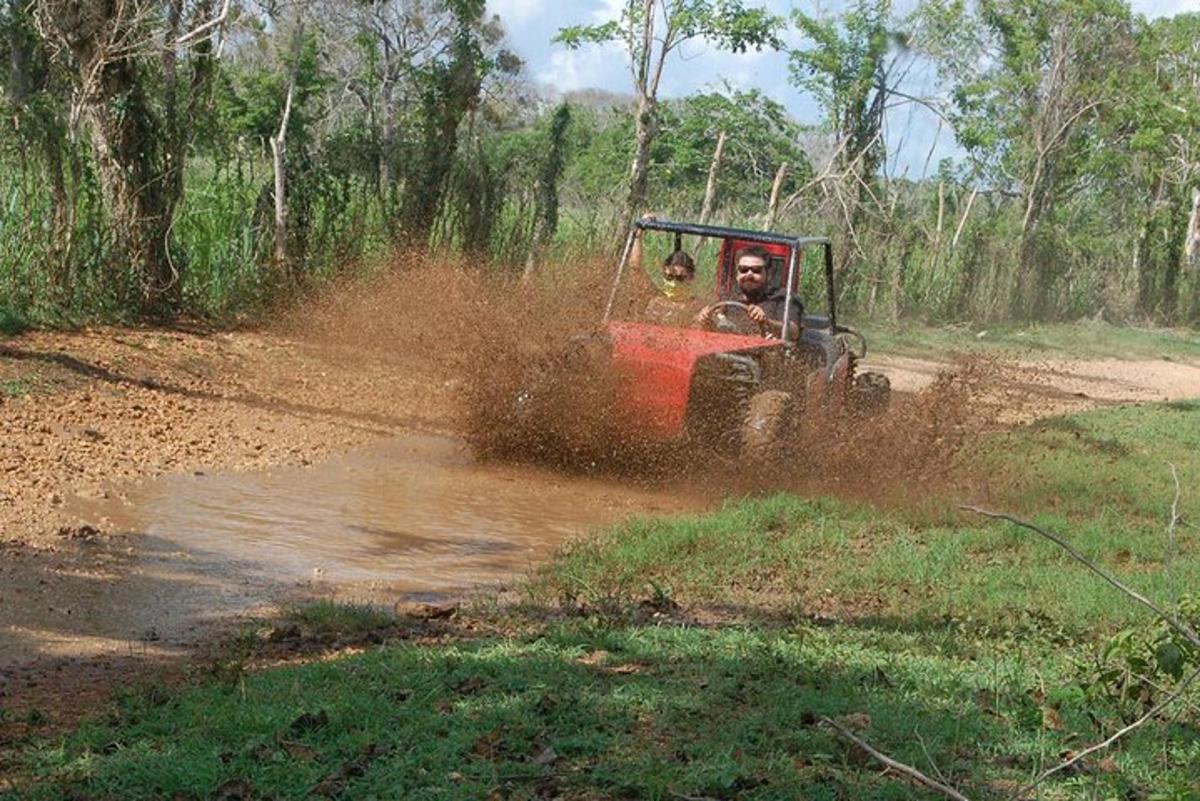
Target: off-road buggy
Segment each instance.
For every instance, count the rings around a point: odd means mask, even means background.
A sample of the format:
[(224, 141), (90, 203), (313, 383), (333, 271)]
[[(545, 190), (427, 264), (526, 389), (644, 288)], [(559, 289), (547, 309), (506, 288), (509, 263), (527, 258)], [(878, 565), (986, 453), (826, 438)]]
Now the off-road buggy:
[[(856, 373), (856, 364), (866, 353), (865, 339), (856, 330), (837, 324), (831, 240), (644, 218), (633, 225), (618, 266), (599, 331), (577, 339), (549, 370), (543, 364), (516, 397), (517, 410), (532, 409), (547, 391), (564, 391), (563, 371), (604, 370), (616, 377), (613, 413), (634, 428), (647, 446), (687, 443), (758, 457), (779, 453), (779, 444), (814, 419), (829, 420), (829, 412), (875, 412), (887, 405), (890, 393), (889, 380), (880, 373)], [(714, 303), (722, 310), (744, 310), (736, 282), (735, 254), (744, 247), (757, 246), (768, 253), (767, 292), (785, 295), (783, 331), (793, 322), (800, 322), (799, 338), (789, 341), (740, 330), (711, 330), (622, 319), (619, 302), (628, 282), (630, 255), (639, 232), (673, 233), (676, 251), (684, 247), (683, 236), (719, 241)], [(786, 319), (792, 314), (792, 296), (798, 293), (807, 250), (823, 252), (826, 314), (804, 314), (799, 321)]]

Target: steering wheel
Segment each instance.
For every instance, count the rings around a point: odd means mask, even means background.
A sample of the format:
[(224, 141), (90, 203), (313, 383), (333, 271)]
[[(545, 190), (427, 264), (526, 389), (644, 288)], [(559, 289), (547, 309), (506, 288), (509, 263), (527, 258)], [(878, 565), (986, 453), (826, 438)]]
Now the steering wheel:
[[(710, 305), (708, 308), (714, 311), (727, 307), (740, 309), (747, 314), (748, 320), (750, 306), (744, 302), (729, 300), (723, 300)], [(767, 337), (769, 333), (764, 323), (758, 323), (757, 326), (761, 335)], [(727, 321), (726, 324), (729, 329), (735, 329), (737, 328)], [(721, 325), (717, 323), (718, 329)]]

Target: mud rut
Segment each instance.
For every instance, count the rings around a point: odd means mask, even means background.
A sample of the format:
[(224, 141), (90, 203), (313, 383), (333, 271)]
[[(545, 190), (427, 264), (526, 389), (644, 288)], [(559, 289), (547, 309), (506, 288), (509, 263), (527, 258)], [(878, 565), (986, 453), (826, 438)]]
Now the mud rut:
[[(6, 446), (0, 453), (0, 525), (0, 620), (0, 702), (20, 705), (23, 698), (89, 691), (128, 676), (132, 664), (154, 670), (185, 658), (235, 618), (299, 598), (324, 597), (382, 602), (460, 596), (475, 587), (506, 583), (574, 535), (632, 514), (700, 509), (721, 497), (712, 484), (684, 493), (678, 480), (649, 485), (620, 477), (570, 475), (545, 468), (478, 462), (461, 436), (467, 392), (460, 367), (422, 358), (404, 363), (344, 340), (283, 334), (110, 330), (77, 334), (35, 334), (2, 344), (0, 378), (30, 386), (27, 394), (5, 397), (0, 407)], [(1200, 366), (1173, 362), (1110, 362), (1045, 362), (1022, 374), (1023, 416), (1057, 413), (1102, 403), (1200, 397)], [(943, 363), (883, 356), (874, 361), (903, 393), (929, 392)], [(385, 341), (389, 332), (375, 330), (364, 338)]]

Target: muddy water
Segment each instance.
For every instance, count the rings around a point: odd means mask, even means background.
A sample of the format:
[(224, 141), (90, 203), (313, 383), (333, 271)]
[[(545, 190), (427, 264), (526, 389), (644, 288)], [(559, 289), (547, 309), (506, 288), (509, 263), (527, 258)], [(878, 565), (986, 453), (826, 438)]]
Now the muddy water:
[(637, 513), (678, 511), (699, 500), (597, 481), (566, 477), (534, 468), (477, 464), (464, 444), (450, 438), (411, 436), (384, 443), (309, 469), (288, 469), (259, 474), (171, 476), (134, 493), (120, 514), (125, 524), (156, 539), (176, 542), (180, 547), (255, 565), (273, 580), (322, 580), (336, 584), (374, 582), (407, 591), (444, 592), (512, 577), (571, 537), (586, 532), (589, 528)]
[(0, 666), (39, 656), (74, 656), (171, 647), (202, 635), (206, 622), (299, 596), (317, 595), (380, 601), (445, 597), (485, 584), (504, 583), (552, 553), (564, 540), (637, 513), (674, 512), (703, 505), (701, 498), (634, 488), (619, 483), (565, 476), (541, 469), (477, 463), (461, 440), (414, 435), (378, 444), (310, 468), (280, 469), (262, 473), (173, 475), (124, 491), (113, 488), (108, 499), (74, 499), (73, 510), (82, 521), (106, 531), (130, 531), (130, 538), (82, 544), (85, 555), (77, 563), (57, 565), (27, 591), (2, 600), (6, 626), (0, 631)]

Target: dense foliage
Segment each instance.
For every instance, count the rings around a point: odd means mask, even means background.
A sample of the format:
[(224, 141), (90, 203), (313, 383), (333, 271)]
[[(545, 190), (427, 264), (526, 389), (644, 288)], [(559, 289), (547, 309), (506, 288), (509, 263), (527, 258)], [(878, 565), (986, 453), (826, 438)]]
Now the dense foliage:
[[(708, 195), (714, 221), (834, 235), (844, 304), (861, 314), (943, 320), (1098, 316), (1193, 324), (1200, 320), (1200, 278), (1194, 218), (1200, 170), (1200, 14), (1145, 20), (1120, 0), (1050, 0), (1043, 2), (924, 0), (904, 19), (884, 0), (856, 0), (835, 17), (774, 18), (749, 3), (631, 0), (619, 20), (561, 31), (567, 47), (616, 39), (633, 59), (634, 85), (555, 96), (529, 82), (484, 0), (383, 0), (379, 2), (146, 0), (104, 7), (78, 0), (9, 1), (0, 6), (0, 317), (48, 322), (100, 317), (242, 314), (339, 273), (383, 262), (396, 250), (440, 249), (469, 254), (475, 262), (520, 272), (612, 246), (632, 208), (696, 219)], [(735, 52), (801, 42), (789, 53), (796, 90), (811, 93), (825, 114), (820, 126), (802, 126), (758, 90), (730, 88), (660, 101), (657, 69), (675, 69), (665, 45), (699, 37)], [(915, 102), (930, 106), (951, 126), (967, 158), (901, 179), (885, 147), (886, 109)], [(914, 64), (936, 66), (943, 94), (914, 98), (904, 81)]]

